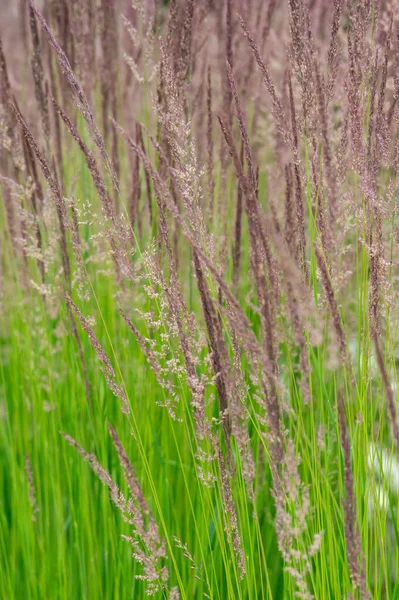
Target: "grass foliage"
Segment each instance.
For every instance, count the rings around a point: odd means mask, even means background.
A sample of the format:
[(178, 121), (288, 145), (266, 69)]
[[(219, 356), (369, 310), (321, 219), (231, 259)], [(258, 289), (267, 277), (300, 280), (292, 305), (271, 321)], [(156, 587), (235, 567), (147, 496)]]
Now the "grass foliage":
[[(39, 5), (21, 1), (18, 19), (6, 13), (0, 48), (0, 571), (0, 598), (7, 600), (136, 599), (152, 595), (158, 599), (398, 599), (399, 588), (398, 281), (397, 169), (399, 164), (399, 25), (394, 2), (379, 0), (195, 1), (47, 0)], [(26, 46), (18, 57), (12, 42)]]

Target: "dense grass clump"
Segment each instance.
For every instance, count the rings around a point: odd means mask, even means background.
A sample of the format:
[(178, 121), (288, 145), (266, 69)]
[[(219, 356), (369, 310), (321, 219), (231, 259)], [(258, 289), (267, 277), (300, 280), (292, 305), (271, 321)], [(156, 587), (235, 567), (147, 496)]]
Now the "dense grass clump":
[(399, 599), (399, 542), (398, 299), (399, 27), (395, 2), (384, 0), (246, 0), (132, 0), (21, 0), (15, 13), (5, 8), (0, 21), (0, 352), (0, 598), (5, 600), (162, 598), (167, 599)]

